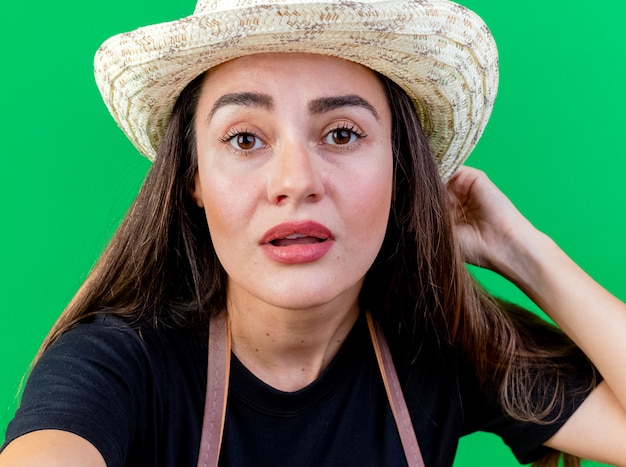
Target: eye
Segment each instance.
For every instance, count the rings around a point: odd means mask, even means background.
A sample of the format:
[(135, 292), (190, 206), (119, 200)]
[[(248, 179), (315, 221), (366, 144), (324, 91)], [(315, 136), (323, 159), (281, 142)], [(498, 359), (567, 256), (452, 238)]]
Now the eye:
[(258, 149), (264, 146), (262, 142), (255, 134), (243, 132), (232, 136), (229, 140), (230, 144), (237, 149), (248, 151), (246, 150)]
[(241, 151), (249, 151), (264, 148), (264, 143), (258, 136), (251, 132), (247, 131), (234, 131), (229, 133), (223, 138), (220, 139), (221, 142), (230, 144), (235, 149)]
[(325, 136), (324, 141), (326, 144), (337, 145), (341, 146), (350, 144), (355, 142), (359, 139), (365, 136), (360, 130), (353, 125), (348, 126), (343, 126), (336, 128), (331, 131)]

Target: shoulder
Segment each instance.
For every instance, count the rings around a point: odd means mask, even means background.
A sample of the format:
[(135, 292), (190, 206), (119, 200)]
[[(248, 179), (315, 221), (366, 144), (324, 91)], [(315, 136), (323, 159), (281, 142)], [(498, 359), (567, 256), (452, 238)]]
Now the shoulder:
[[(135, 410), (151, 410), (148, 405), (151, 401), (155, 404), (163, 403), (192, 386), (206, 386), (207, 339), (203, 335), (179, 328), (159, 328), (148, 322), (127, 322), (112, 315), (100, 315), (67, 331), (45, 351), (41, 359), (34, 367), (31, 378), (37, 381), (39, 377), (57, 380), (65, 378), (74, 383), (69, 389), (72, 393), (87, 392), (94, 388), (115, 403), (132, 404)], [(153, 397), (148, 402), (144, 397), (147, 393)], [(37, 387), (45, 386), (40, 381)], [(136, 413), (140, 417), (146, 414)], [(126, 412), (131, 407), (125, 406)]]
[(404, 389), (404, 394), (420, 446), (424, 450), (423, 454), (435, 465), (452, 465), (460, 437), (475, 431), (494, 431), (489, 422), (504, 422), (502, 410), (498, 410), (497, 397), (493, 398), (479, 385), (471, 366), (459, 349), (434, 339), (423, 341), (419, 353), (409, 363), (396, 367)]
[(93, 363), (105, 364), (107, 361), (117, 369), (133, 372), (139, 370), (162, 365), (168, 366), (168, 362), (184, 359), (197, 359), (206, 361), (206, 339), (200, 334), (177, 328), (160, 328), (147, 321), (127, 322), (113, 315), (103, 313), (66, 331), (46, 350), (34, 369), (41, 365), (63, 361), (81, 366)]
[[(459, 349), (434, 342), (424, 344), (420, 353), (410, 364), (397, 368), (405, 388), (405, 396), (419, 440), (429, 438), (436, 455), (445, 456), (445, 452), (456, 448), (460, 437), (478, 431), (490, 432), (500, 437), (521, 463), (529, 463), (540, 459), (550, 451), (544, 445), (561, 427), (583, 401), (586, 394), (579, 394), (560, 405), (543, 421), (522, 421), (510, 415), (500, 402), (500, 388), (495, 381), (490, 385), (479, 382), (473, 366)], [(569, 384), (576, 386), (579, 382), (571, 380)], [(581, 377), (573, 374), (572, 378)]]
[(147, 448), (154, 450), (160, 442), (157, 438), (161, 432), (167, 437), (170, 433), (162, 430), (165, 420), (178, 425), (176, 421), (202, 406), (206, 379), (206, 340), (199, 335), (179, 329), (159, 329), (147, 323), (128, 323), (111, 315), (102, 315), (80, 324), (62, 334), (44, 353), (33, 369), (24, 390), (21, 405), (7, 430), (7, 442), (31, 431), (46, 429), (69, 431), (87, 440), (99, 450), (109, 465), (121, 465), (133, 458), (133, 453)]

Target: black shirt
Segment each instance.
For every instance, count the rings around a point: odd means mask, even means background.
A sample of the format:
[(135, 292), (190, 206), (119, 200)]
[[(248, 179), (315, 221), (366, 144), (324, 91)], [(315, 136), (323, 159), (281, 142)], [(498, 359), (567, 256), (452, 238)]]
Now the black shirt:
[[(198, 455), (206, 385), (207, 337), (176, 329), (160, 331), (145, 325), (140, 331), (109, 315), (67, 331), (46, 351), (33, 370), (25, 389), (21, 405), (8, 427), (5, 444), (23, 434), (40, 429), (59, 429), (76, 433), (91, 442), (102, 454), (109, 467), (128, 465), (157, 466), (195, 466)], [(276, 390), (256, 378), (232, 355), (229, 396), (220, 464), (232, 466), (294, 465), (303, 466), (393, 466), (406, 464), (364, 319), (359, 319), (335, 358), (318, 379), (299, 391), (287, 393)], [(418, 440), (426, 465), (439, 467), (452, 466), (458, 440), (462, 435), (480, 430), (493, 432), (501, 436), (522, 463), (535, 461), (545, 453), (542, 443), (554, 434), (583, 400), (570, 401), (557, 421), (547, 425), (523, 424), (507, 418), (496, 403), (481, 393), (469, 367), (454, 356), (430, 349), (423, 352), (410, 367), (397, 368)]]

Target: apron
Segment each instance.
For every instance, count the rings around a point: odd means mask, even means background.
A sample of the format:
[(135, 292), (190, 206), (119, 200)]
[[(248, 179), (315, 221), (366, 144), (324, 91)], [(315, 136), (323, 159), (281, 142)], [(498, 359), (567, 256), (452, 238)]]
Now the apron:
[[(224, 428), (230, 368), (231, 338), (226, 313), (221, 313), (211, 319), (209, 332), (207, 386), (200, 448), (197, 467), (217, 467)], [(371, 339), (373, 344), (378, 364), (392, 412), (401, 441), (406, 459), (409, 467), (424, 467), (424, 463), (397, 375), (385, 337), (380, 326), (375, 326), (370, 313), (366, 312), (366, 316)]]

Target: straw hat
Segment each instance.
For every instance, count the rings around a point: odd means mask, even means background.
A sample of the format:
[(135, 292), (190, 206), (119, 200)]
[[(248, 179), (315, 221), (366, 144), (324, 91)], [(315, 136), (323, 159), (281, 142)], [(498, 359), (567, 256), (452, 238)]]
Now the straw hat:
[(498, 77), (497, 50), (492, 37), (482, 20), (466, 8), (447, 0), (199, 0), (193, 15), (176, 21), (153, 25), (112, 37), (103, 44), (95, 55), (95, 78), (104, 101), (117, 123), (141, 153), (153, 161), (177, 96), (195, 77), (213, 66), (244, 55), (271, 52), (304, 52), (330, 55), (357, 62), (386, 76), (401, 86), (413, 100), (443, 179), (447, 180), (469, 155), (483, 131), (492, 109), (496, 93)]

